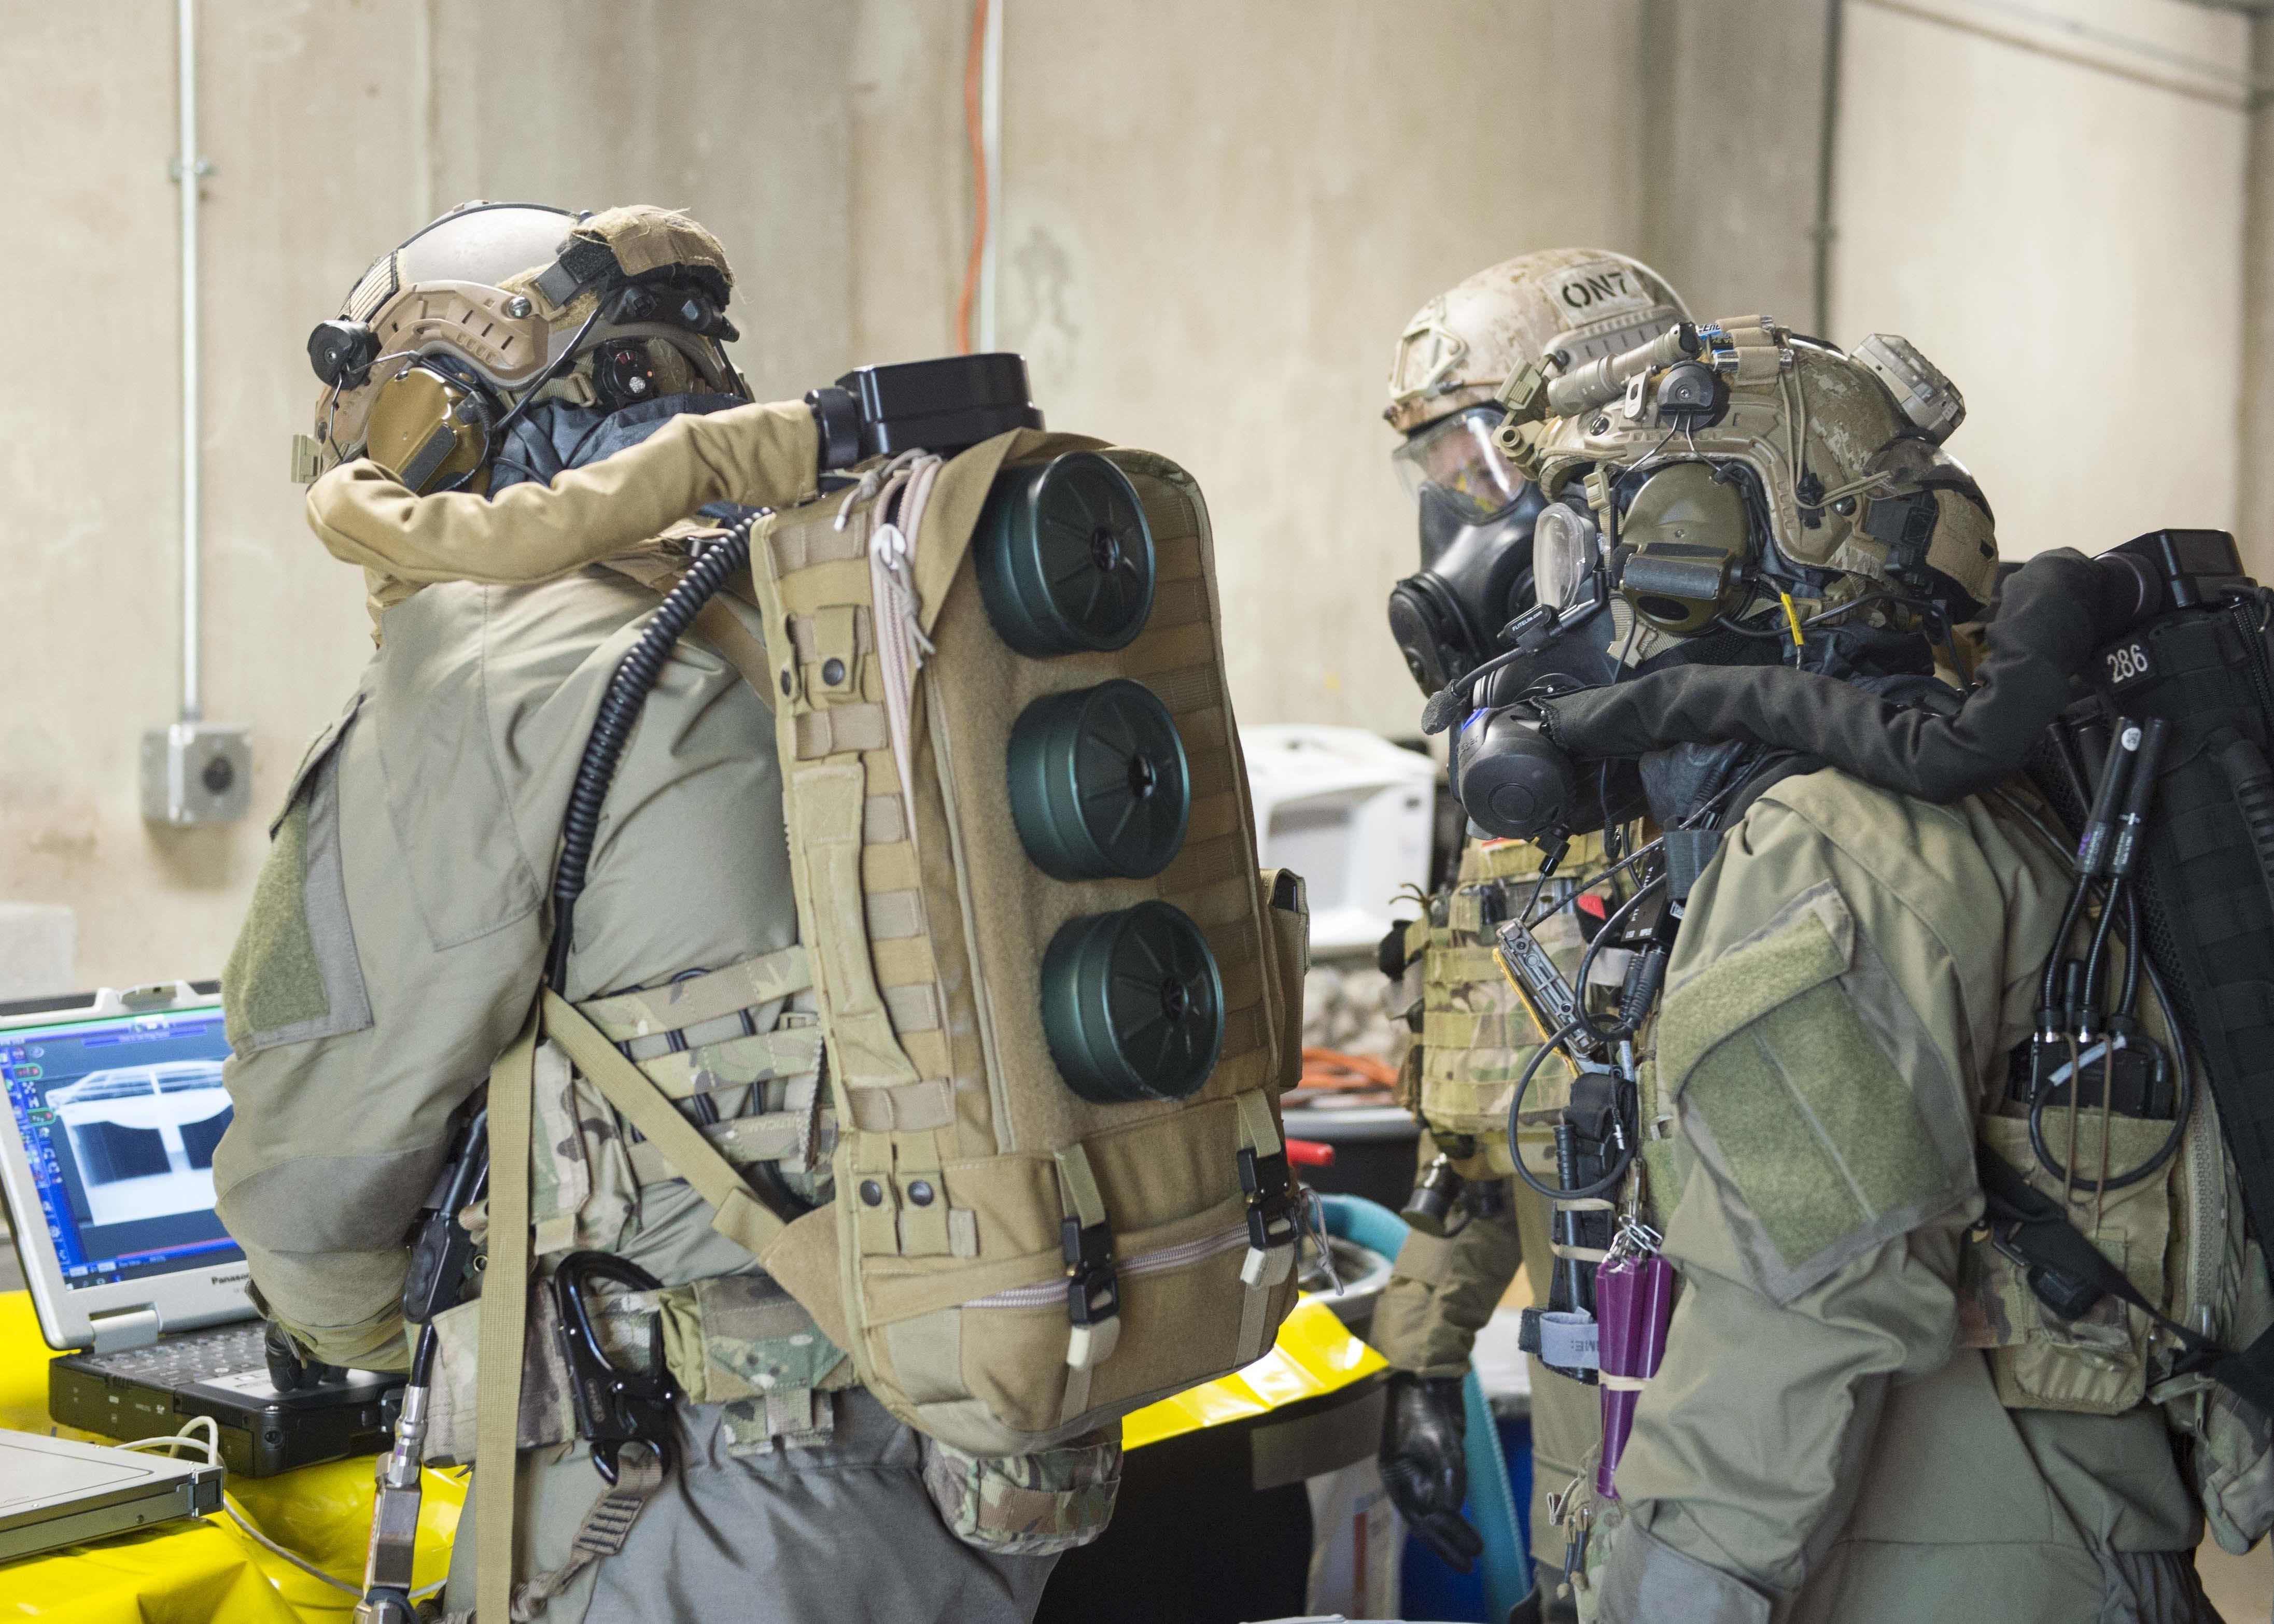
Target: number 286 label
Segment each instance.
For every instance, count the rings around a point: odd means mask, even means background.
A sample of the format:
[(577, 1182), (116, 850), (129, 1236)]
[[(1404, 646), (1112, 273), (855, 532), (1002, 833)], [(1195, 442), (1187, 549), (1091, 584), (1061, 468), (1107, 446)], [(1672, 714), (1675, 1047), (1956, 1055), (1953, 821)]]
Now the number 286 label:
[(2134, 640), (2105, 650), (2102, 656), (2105, 668), (2106, 680), (2111, 688), (2120, 689), (2144, 680), (2152, 674), (2150, 659), (2143, 643)]

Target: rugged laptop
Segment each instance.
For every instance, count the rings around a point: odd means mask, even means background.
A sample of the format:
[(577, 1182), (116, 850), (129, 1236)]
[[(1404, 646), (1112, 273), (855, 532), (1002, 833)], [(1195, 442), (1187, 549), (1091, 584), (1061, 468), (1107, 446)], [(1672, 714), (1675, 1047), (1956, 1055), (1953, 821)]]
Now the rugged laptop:
[(195, 1415), (214, 1417), (229, 1470), (253, 1477), (383, 1447), (382, 1400), (401, 1376), (344, 1371), (305, 1391), (281, 1392), (271, 1382), (262, 1345), (263, 1327), (245, 1294), (248, 1271), (214, 1211), (213, 1152), (231, 1116), (221, 1074), (229, 1052), (215, 988), (179, 982), (0, 1007), (0, 1177), (24, 1273), (47, 1342), (72, 1351), (49, 1365), (49, 1410), (56, 1423), (124, 1440), (175, 1432)]
[(221, 1503), (222, 1470), (200, 1462), (102, 1447), (23, 1432), (0, 1431), (0, 1562), (216, 1510)]

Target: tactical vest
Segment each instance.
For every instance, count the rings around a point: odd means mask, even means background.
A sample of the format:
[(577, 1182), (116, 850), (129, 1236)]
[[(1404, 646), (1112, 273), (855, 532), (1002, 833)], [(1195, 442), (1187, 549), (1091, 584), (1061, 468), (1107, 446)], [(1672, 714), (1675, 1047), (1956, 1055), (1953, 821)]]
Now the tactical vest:
[[(1403, 1083), (1407, 1102), (1441, 1140), (1473, 1140), (1454, 1166), (1466, 1178), (1499, 1179), (1513, 1174), (1505, 1131), (1510, 1094), (1542, 1035), (1495, 959), (1492, 927), (1525, 906), (1538, 877), (1542, 853), (1529, 841), (1472, 841), (1465, 847), (1455, 886), (1429, 898), (1424, 915), (1407, 928), (1405, 950), (1409, 977), (1419, 975), (1422, 1019), (1419, 1039), (1407, 1052)], [(1530, 1166), (1540, 1169), (1555, 1119), (1569, 1099), (1569, 1069), (1552, 1062), (1540, 1069), (1527, 1095), (1520, 1137)], [(1585, 944), (1578, 921), (1568, 906), (1542, 921), (1536, 933), (1567, 976), (1577, 974)], [(1568, 898), (1574, 884), (1601, 871), (1600, 837), (1588, 834), (1574, 840), (1559, 873), (1546, 883), (1549, 893)]]
[(963, 1450), (1009, 1455), (1052, 1446), (1260, 1357), (1293, 1301), (1297, 1223), (1276, 1102), (1297, 1064), (1308, 921), (1299, 879), (1257, 872), (1253, 815), (1227, 697), (1209, 522), (1193, 481), (1162, 457), (1021, 432), (953, 459), (900, 458), (850, 491), (767, 519), (751, 557), (772, 666), (792, 864), (835, 1116), (834, 1204), (793, 1224), (764, 1259), (848, 1350), (862, 1383), (907, 1424)]

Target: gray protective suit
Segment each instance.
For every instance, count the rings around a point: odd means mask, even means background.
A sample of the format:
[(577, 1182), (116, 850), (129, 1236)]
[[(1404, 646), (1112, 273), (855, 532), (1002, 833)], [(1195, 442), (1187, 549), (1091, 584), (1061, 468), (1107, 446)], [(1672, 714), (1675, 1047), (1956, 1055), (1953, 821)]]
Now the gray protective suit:
[[(345, 714), (312, 748), (296, 780), (228, 980), (235, 1119), (215, 1158), (221, 1213), (246, 1252), (266, 1311), (328, 1361), (401, 1367), (404, 1238), (446, 1154), (452, 1124), (521, 1025), (541, 976), (550, 923), (547, 891), (567, 797), (604, 688), (659, 599), (621, 575), (594, 568), (539, 587), (373, 583), (381, 644)], [(915, 1436), (847, 1380), (847, 1362), (817, 1386), (817, 1425), (792, 1442), (734, 1425), (730, 1405), (681, 1409), (682, 1469), (645, 1507), (621, 1553), (587, 1569), (546, 1611), (546, 1619), (1021, 1620), (1031, 1616), (1053, 1559), (988, 1557), (954, 1539), (926, 1494)], [(693, 635), (681, 641), (647, 701), (610, 791), (576, 923), (566, 996), (577, 1002), (754, 959), (792, 944), (796, 933), (771, 717), (733, 666)], [(670, 1284), (757, 1272), (751, 1258), (708, 1227), (709, 1209), (679, 1180), (641, 1185), (614, 1250)], [(527, 1455), (520, 1464), (521, 1575), (555, 1568), (601, 1485), (581, 1444)], [(772, 434), (773, 473), (813, 466), (802, 409), (749, 409), (704, 419), (705, 441)], [(687, 495), (792, 500), (800, 484), (746, 468)], [(410, 499), (358, 465), (340, 471), (383, 508)], [(471, 1606), (471, 1538), (458, 1549), (450, 1599)], [(753, 637), (756, 612), (722, 598)], [(604, 463), (574, 477), (606, 486)]]

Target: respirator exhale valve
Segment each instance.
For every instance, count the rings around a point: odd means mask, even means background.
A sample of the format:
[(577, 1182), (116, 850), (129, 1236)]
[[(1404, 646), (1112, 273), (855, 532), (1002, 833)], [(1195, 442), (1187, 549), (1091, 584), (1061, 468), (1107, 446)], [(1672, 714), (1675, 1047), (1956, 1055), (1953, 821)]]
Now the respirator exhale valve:
[(1550, 832), (1562, 822), (1577, 794), (1577, 770), (1570, 757), (1544, 735), (1538, 717), (1513, 707), (1479, 713), (1463, 729), (1457, 748), (1465, 758), (1460, 775), (1460, 797), (1472, 824), (1495, 838), (1534, 839)]

